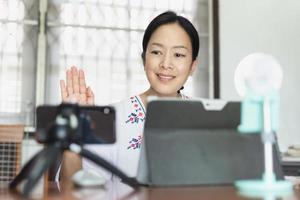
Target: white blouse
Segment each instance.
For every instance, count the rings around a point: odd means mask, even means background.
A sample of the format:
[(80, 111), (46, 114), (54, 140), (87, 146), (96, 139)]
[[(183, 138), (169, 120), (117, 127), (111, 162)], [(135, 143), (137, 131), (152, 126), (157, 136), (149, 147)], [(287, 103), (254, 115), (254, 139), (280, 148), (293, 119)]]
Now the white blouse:
[[(116, 143), (111, 145), (85, 145), (84, 147), (100, 156), (115, 165), (129, 176), (132, 177), (137, 175), (137, 171), (142, 138), (146, 112), (145, 108), (139, 96), (133, 96), (128, 99), (124, 100), (113, 105), (116, 110)], [(90, 161), (83, 158), (83, 168), (87, 167), (96, 170), (102, 174), (107, 179), (111, 177), (111, 174), (100, 168)]]

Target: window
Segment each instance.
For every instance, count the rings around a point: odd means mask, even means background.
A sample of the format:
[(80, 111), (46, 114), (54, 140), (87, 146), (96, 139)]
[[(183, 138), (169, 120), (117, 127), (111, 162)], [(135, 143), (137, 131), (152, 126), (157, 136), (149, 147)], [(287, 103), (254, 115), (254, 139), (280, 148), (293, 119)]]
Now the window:
[(0, 123), (24, 123), (27, 121), (32, 121), (32, 113), (34, 105), (35, 93), (35, 71), (36, 37), (38, 29), (37, 28), (37, 5), (31, 4), (34, 2), (15, 0), (3, 1), (0, 1), (0, 98)]
[[(144, 72), (141, 57), (142, 47), (141, 43), (144, 30), (153, 17), (167, 10), (172, 10), (189, 18), (198, 29), (200, 37), (200, 50), (199, 57), (201, 61), (196, 74), (188, 82), (185, 86), (185, 94), (192, 96), (208, 97), (209, 35), (209, 0), (81, 0), (48, 1), (47, 7), (46, 32), (44, 39), (46, 43), (45, 52), (46, 58), (44, 67), (37, 59), (42, 58), (38, 55), (43, 49), (41, 43), (41, 37), (38, 41), (38, 17), (37, 12), (39, 7), (34, 0), (8, 0), (0, 2), (0, 34), (4, 34), (12, 39), (0, 40), (0, 92), (1, 96), (0, 105), (0, 123), (7, 119), (3, 113), (15, 114), (9, 120), (17, 120), (29, 124), (33, 124), (35, 105), (41, 103), (56, 104), (60, 102), (59, 79), (65, 78), (65, 70), (73, 65), (85, 70), (88, 83), (96, 94), (96, 105), (108, 104), (141, 92), (149, 87)], [(3, 14), (2, 10), (11, 10), (18, 14), (16, 19), (7, 14)], [(40, 93), (44, 98), (44, 102), (36, 102), (35, 98)], [(45, 82), (42, 74), (38, 71), (45, 68)], [(43, 90), (38, 86), (45, 85)], [(40, 4), (47, 2), (41, 0)]]

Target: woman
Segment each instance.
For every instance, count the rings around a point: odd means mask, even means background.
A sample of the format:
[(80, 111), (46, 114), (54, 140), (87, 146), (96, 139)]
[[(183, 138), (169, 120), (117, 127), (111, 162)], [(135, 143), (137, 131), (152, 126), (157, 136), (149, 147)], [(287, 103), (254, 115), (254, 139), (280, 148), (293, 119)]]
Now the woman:
[[(149, 89), (142, 93), (120, 102), (115, 105), (117, 112), (117, 144), (109, 150), (104, 147), (89, 147), (102, 156), (105, 157), (115, 164), (130, 176), (135, 176), (137, 172), (137, 167), (139, 155), (147, 104), (147, 98), (150, 96), (188, 98), (179, 92), (189, 76), (195, 71), (197, 64), (197, 57), (199, 49), (199, 38), (196, 30), (189, 20), (170, 11), (158, 15), (158, 16), (152, 20), (145, 31), (142, 44), (143, 48), (142, 57), (145, 72), (150, 85)], [(60, 83), (61, 89), (61, 93), (63, 101), (70, 101), (85, 105), (94, 105), (94, 96), (91, 88), (86, 86), (85, 81), (84, 72), (73, 67), (66, 72), (67, 84), (62, 79)], [(81, 159), (72, 153), (65, 153), (62, 168), (62, 177), (67, 179), (80, 169), (82, 165)]]

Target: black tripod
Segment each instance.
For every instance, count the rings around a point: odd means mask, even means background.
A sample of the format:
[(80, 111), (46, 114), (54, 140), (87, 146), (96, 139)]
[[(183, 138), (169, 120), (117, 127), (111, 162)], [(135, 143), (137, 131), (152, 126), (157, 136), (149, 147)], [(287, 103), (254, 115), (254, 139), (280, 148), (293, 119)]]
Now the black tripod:
[(40, 178), (50, 167), (54, 163), (58, 157), (62, 155), (65, 150), (70, 150), (75, 152), (88, 159), (117, 176), (125, 183), (136, 189), (139, 184), (135, 178), (128, 177), (127, 175), (104, 159), (83, 148), (82, 147), (82, 133), (84, 133), (91, 130), (89, 118), (80, 112), (79, 106), (74, 104), (61, 104), (58, 108), (58, 110), (55, 121), (48, 131), (40, 131), (37, 136), (38, 141), (47, 145), (31, 159), (27, 162), (18, 175), (13, 179), (9, 185), (10, 189), (14, 189), (23, 181), (25, 181), (23, 190), (21, 191), (23, 196), (27, 197)]

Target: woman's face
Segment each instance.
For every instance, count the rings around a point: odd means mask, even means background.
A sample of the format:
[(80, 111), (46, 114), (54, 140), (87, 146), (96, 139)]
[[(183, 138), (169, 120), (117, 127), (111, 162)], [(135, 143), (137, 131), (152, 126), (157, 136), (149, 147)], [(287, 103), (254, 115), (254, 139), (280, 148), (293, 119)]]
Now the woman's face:
[(150, 83), (150, 90), (153, 95), (169, 97), (177, 96), (177, 92), (184, 84), (187, 80), (188, 76), (192, 74), (196, 67), (196, 61), (192, 61), (192, 45), (189, 36), (181, 26), (176, 23), (172, 23), (170, 24), (166, 24), (161, 26), (154, 31), (149, 41), (146, 51), (144, 67), (146, 72), (147, 77)]

